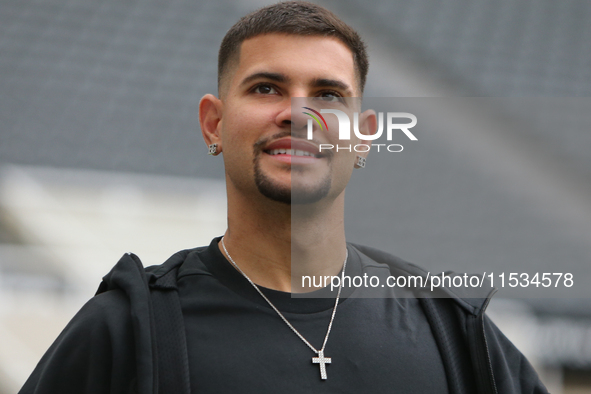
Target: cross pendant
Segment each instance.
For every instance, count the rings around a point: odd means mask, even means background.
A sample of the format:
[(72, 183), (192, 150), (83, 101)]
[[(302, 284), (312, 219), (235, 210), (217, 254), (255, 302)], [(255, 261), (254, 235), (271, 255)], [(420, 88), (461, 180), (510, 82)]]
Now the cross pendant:
[(331, 358), (325, 357), (324, 354), (323, 350), (318, 351), (318, 357), (313, 357), (311, 361), (315, 364), (319, 364), (321, 377), (322, 381), (327, 379), (326, 366), (325, 364), (330, 364), (331, 362)]

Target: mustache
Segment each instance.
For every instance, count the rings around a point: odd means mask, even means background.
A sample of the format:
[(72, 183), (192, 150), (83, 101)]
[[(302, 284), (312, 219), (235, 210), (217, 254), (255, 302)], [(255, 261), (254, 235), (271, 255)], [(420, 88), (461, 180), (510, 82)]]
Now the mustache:
[[(269, 144), (271, 141), (287, 137), (302, 139), (306, 139), (306, 140), (316, 144), (319, 147), (323, 142), (315, 138), (311, 140), (307, 140), (306, 136), (307, 132), (302, 130), (302, 132), (289, 130), (285, 130), (277, 133), (271, 136), (262, 138), (256, 141), (253, 146), (254, 156), (255, 162), (258, 156), (263, 152), (263, 147)], [(334, 154), (332, 150), (327, 150), (329, 151), (322, 152), (322, 156), (326, 157), (330, 160)]]
[(262, 138), (256, 141), (253, 147), (255, 155), (259, 153), (262, 153), (263, 149), (263, 147), (267, 145), (269, 142), (274, 140), (279, 139), (290, 136), (292, 135), (291, 131), (282, 131), (271, 136), (270, 137)]

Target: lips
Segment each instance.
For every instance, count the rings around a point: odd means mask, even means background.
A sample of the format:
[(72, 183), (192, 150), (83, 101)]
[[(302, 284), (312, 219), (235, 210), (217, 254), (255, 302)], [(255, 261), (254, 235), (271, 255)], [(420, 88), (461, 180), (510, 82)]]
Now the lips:
[(320, 158), (324, 156), (319, 152), (319, 148), (316, 144), (303, 140), (299, 140), (291, 138), (282, 138), (271, 143), (265, 147), (264, 152), (272, 156), (285, 155), (295, 157), (301, 157)]
[(316, 155), (310, 152), (302, 150), (290, 149), (276, 149), (268, 151), (268, 154), (273, 155), (285, 154), (293, 156), (301, 156), (316, 157)]

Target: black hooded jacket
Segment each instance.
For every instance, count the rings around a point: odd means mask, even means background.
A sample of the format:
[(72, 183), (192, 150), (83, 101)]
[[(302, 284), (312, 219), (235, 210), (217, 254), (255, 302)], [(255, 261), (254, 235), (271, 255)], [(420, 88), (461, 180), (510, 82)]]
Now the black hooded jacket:
[[(177, 252), (162, 265), (144, 269), (139, 259), (133, 254), (124, 255), (110, 273), (104, 277), (97, 293), (78, 313), (67, 326), (42, 358), (20, 393), (52, 394), (59, 393), (116, 394), (131, 393), (152, 394), (165, 393), (190, 394), (189, 370), (186, 339), (176, 280), (178, 269), (192, 249)], [(463, 289), (442, 288), (436, 298), (431, 294), (417, 294), (434, 336), (441, 355), (448, 382), (448, 391), (453, 394), (548, 393), (534, 370), (526, 359), (484, 314), (495, 288)], [(428, 275), (423, 269), (376, 249), (353, 245), (359, 251), (375, 261), (389, 265), (392, 275)]]

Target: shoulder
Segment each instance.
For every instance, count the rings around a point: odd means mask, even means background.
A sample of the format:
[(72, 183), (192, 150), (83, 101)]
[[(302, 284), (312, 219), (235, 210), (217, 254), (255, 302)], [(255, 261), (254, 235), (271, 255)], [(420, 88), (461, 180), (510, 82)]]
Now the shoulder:
[[(94, 297), (85, 304), (68, 324), (47, 351), (19, 393), (76, 393), (81, 392), (102, 394), (111, 392), (124, 393), (133, 388), (135, 375), (134, 360), (135, 347), (129, 301), (122, 291), (112, 290)], [(110, 384), (116, 382), (118, 387), (114, 391)]]
[(122, 289), (114, 289), (96, 295), (87, 302), (80, 310), (70, 324), (79, 327), (89, 326), (94, 328), (94, 331), (104, 330), (105, 333), (119, 327), (129, 324), (131, 319), (131, 307), (129, 299)]
[(486, 341), (490, 355), (490, 362), (498, 392), (532, 393), (539, 394), (547, 394), (548, 392), (539, 378), (538, 374), (528, 360), (517, 348), (485, 314), (484, 316), (484, 330), (486, 337)]
[(133, 328), (130, 303), (125, 294), (119, 290), (113, 290), (95, 296), (85, 304), (68, 324), (57, 339), (49, 351), (53, 349), (58, 358), (71, 352), (80, 355), (86, 353), (85, 357), (92, 357), (95, 363), (109, 363), (114, 359), (127, 358), (134, 352), (133, 343)]
[[(445, 363), (449, 369), (448, 373), (457, 378), (458, 384), (474, 384), (480, 386), (495, 387), (499, 393), (532, 393), (541, 394), (547, 392), (532, 366), (524, 356), (486, 315), (485, 310), (496, 289), (489, 286), (476, 287), (454, 286), (452, 280), (444, 286), (438, 286), (436, 291), (418, 289), (415, 293), (421, 304), (429, 322), (433, 333), (439, 345)], [(407, 262), (395, 256), (371, 247), (352, 245), (357, 251), (381, 264), (386, 264), (390, 269), (391, 275), (417, 275), (425, 278), (442, 277), (452, 278), (465, 276), (448, 271), (441, 274), (433, 274), (416, 265)], [(478, 377), (471, 383), (464, 371), (474, 371)]]
[[(438, 273), (433, 273), (415, 264), (411, 263), (391, 254), (375, 248), (356, 244), (349, 244), (365, 257), (388, 267), (391, 275), (395, 277), (402, 276), (414, 279), (408, 281), (413, 287), (407, 286), (418, 299), (447, 299), (451, 300), (469, 314), (476, 315), (483, 313), (490, 299), (496, 292), (496, 288), (489, 286), (481, 276), (456, 273), (449, 271)], [(477, 286), (473, 286), (468, 279), (473, 276), (478, 277), (479, 281)]]

